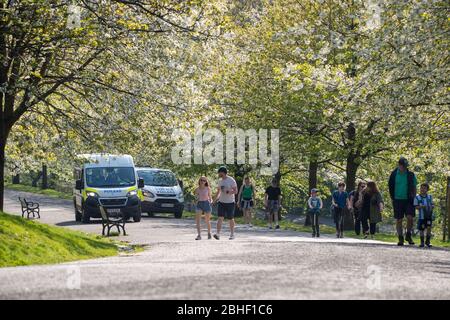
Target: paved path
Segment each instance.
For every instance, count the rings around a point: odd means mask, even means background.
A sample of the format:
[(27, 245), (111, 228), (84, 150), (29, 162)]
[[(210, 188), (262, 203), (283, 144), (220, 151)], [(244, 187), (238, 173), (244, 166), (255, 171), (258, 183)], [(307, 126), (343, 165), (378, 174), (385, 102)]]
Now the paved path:
[[(56, 265), (8, 268), (0, 268), (0, 298), (34, 298), (38, 299), (55, 298), (103, 299), (108, 298), (139, 299), (363, 299), (450, 299), (450, 252), (446, 250), (405, 247), (401, 248), (380, 242), (351, 239), (335, 239), (329, 235), (313, 240), (307, 234), (285, 231), (268, 231), (262, 228), (251, 230), (239, 227), (234, 241), (226, 240), (227, 228), (220, 241), (212, 240), (195, 241), (194, 221), (159, 218), (144, 218), (141, 223), (130, 223), (127, 227), (130, 236), (120, 238), (131, 243), (148, 245), (146, 251), (136, 254)], [(71, 201), (7, 191), (5, 197), (7, 213), (19, 213), (17, 195), (22, 194), (40, 202), (42, 207), (42, 222), (100, 234), (101, 227), (97, 222), (86, 226), (75, 222)]]

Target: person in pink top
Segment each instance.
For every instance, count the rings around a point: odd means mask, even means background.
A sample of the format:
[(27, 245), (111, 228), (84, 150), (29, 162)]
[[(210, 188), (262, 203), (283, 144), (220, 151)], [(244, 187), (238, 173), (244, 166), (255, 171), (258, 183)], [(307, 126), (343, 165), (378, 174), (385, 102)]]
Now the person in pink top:
[(196, 223), (198, 234), (195, 240), (201, 240), (201, 218), (203, 214), (204, 216), (208, 231), (208, 239), (211, 239), (211, 225), (210, 221), (212, 209), (211, 204), (212, 201), (210, 185), (206, 177), (202, 176), (198, 182), (198, 187), (195, 191), (196, 201)]

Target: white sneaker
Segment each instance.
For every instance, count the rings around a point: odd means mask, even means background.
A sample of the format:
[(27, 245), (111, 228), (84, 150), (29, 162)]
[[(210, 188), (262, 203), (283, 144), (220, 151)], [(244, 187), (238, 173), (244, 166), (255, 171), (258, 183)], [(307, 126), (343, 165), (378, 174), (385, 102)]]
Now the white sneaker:
[(251, 224), (248, 225), (250, 229), (251, 228), (254, 226)]

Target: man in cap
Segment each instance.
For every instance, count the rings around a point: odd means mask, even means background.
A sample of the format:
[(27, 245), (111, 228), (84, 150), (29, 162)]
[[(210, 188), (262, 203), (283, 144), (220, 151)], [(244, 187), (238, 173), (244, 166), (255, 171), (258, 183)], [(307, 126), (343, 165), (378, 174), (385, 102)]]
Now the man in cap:
[[(414, 245), (412, 238), (412, 232), (414, 216), (415, 216), (414, 201), (416, 194), (417, 179), (414, 173), (408, 169), (409, 164), (407, 159), (401, 157), (398, 162), (398, 166), (391, 174), (388, 182), (390, 195), (393, 202), (394, 216), (396, 220), (396, 227), (399, 240), (398, 245), (402, 247), (405, 239), (410, 245)], [(406, 239), (403, 235), (403, 220), (406, 216), (407, 222), (407, 228)]]

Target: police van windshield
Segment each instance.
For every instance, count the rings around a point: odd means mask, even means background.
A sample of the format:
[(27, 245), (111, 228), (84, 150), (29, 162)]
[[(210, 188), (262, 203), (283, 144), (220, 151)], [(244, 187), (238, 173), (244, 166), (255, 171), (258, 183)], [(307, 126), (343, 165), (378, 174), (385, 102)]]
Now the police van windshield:
[(88, 187), (106, 188), (119, 187), (128, 187), (136, 185), (135, 172), (133, 167), (99, 167), (95, 168), (85, 168), (86, 183)]
[(178, 184), (175, 176), (172, 172), (168, 171), (153, 171), (147, 170), (143, 171), (141, 169), (138, 173), (139, 178), (145, 179), (144, 180), (145, 185), (155, 186), (168, 187), (172, 187), (177, 185)]

